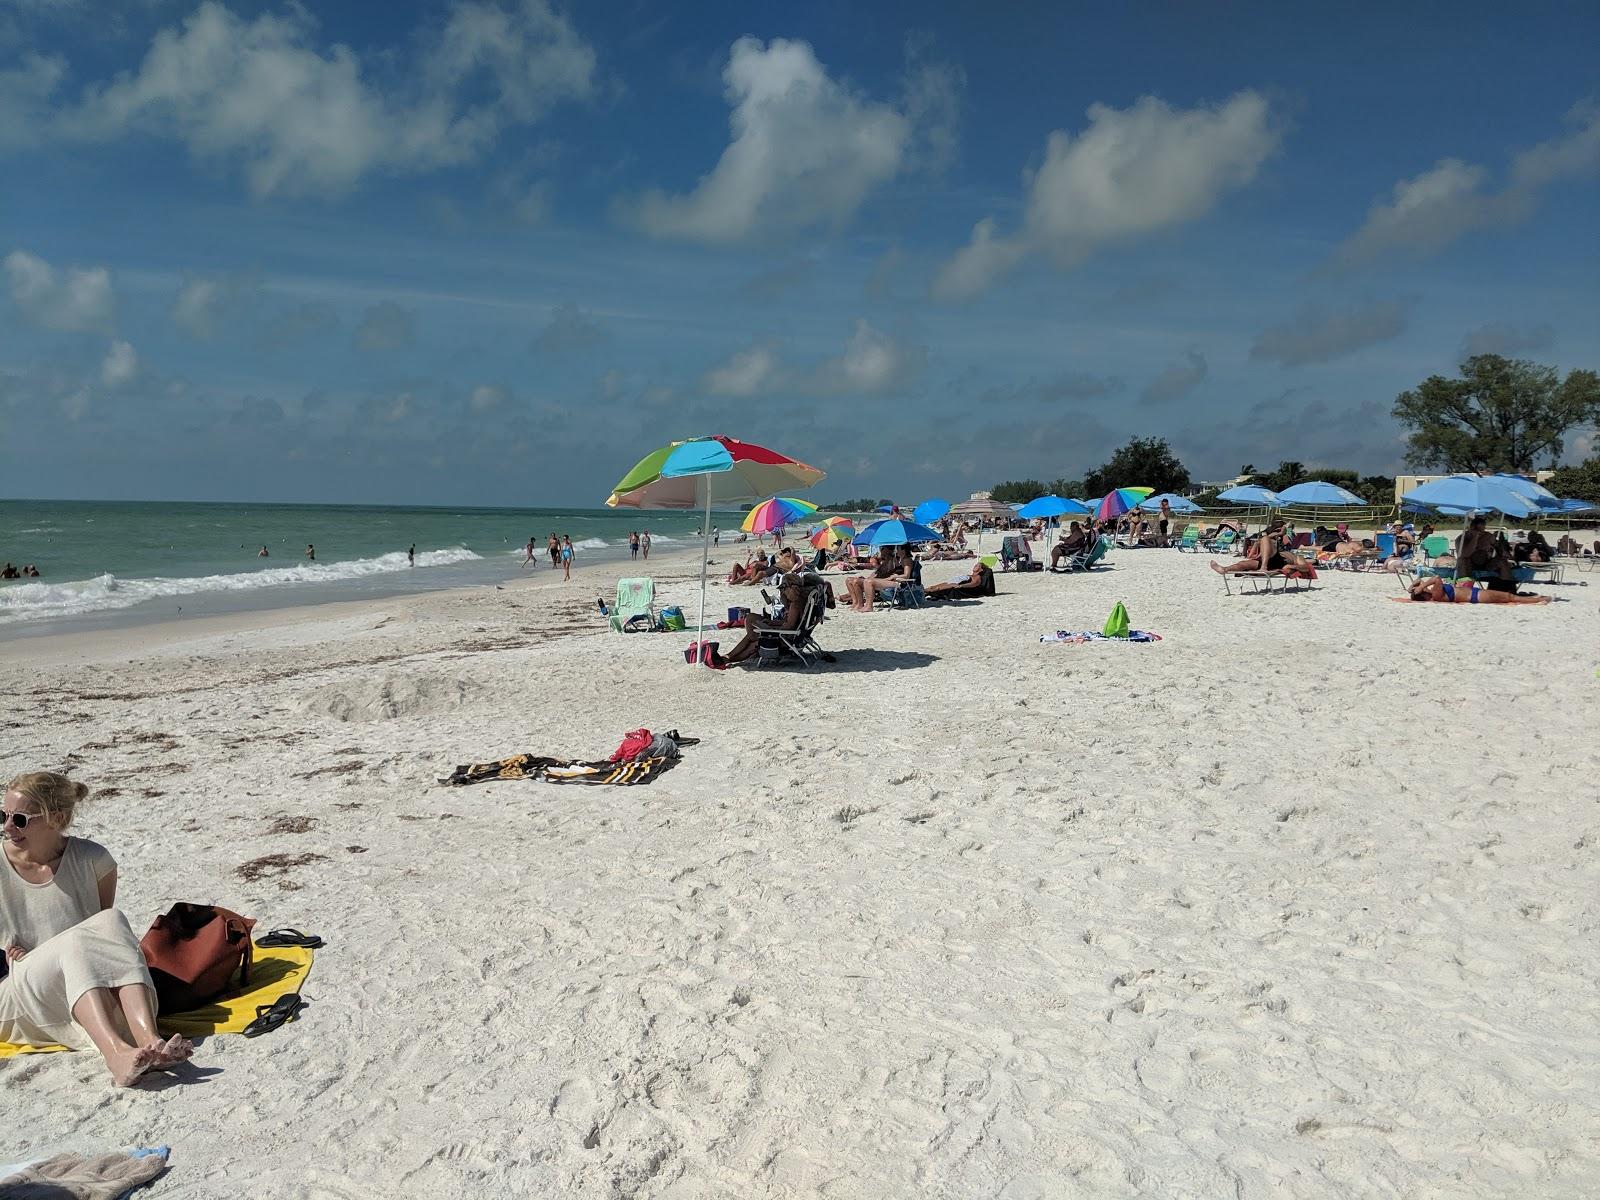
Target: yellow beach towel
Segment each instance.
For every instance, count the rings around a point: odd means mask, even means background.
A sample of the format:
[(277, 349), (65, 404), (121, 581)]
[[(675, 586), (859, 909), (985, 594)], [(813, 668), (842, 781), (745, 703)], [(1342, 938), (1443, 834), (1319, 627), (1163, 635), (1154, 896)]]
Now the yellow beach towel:
[[(198, 1037), (241, 1032), (257, 1016), (256, 1007), (271, 1004), (282, 996), (298, 991), (310, 973), (314, 957), (312, 950), (296, 947), (263, 947), (256, 945), (249, 990), (224, 997), (205, 1007), (189, 1011), (160, 1015), (158, 1025), (164, 1033)], [(36, 1046), (0, 1042), (0, 1060), (20, 1054), (61, 1051), (69, 1048), (57, 1045)]]

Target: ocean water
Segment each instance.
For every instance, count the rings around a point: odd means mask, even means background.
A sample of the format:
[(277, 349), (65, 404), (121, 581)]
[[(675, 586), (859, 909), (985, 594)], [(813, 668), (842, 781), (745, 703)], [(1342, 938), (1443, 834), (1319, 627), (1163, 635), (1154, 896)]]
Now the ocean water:
[[(649, 529), (655, 546), (671, 551), (697, 542), (697, 514), (587, 509), (530, 509), (0, 500), (0, 563), (38, 566), (39, 580), (0, 581), (0, 639), (33, 633), (129, 624), (212, 613), (258, 609), (494, 583), (519, 575), (528, 537), (536, 539), (538, 570), (551, 570), (544, 546), (550, 532), (570, 536), (575, 546), (574, 581), (580, 580), (586, 562), (626, 558), (628, 531)], [(713, 524), (736, 529), (741, 513), (713, 513)], [(416, 545), (416, 566), (407, 564), (406, 550)], [(316, 547), (315, 562), (304, 557), (308, 543)]]

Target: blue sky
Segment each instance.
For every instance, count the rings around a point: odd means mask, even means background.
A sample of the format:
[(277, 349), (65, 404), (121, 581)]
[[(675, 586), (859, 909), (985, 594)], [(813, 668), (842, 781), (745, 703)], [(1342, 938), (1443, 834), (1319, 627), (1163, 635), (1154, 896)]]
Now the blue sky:
[[(1165, 435), (1198, 478), (1288, 459), (1374, 471), (1397, 469), (1404, 449), (1388, 414), (1395, 394), (1477, 350), (1511, 353), (1566, 368), (1600, 366), (1600, 194), (1600, 8), (1588, 5), (1144, 5), (490, 3), (281, 4), (0, 0), (0, 428), (10, 496), (514, 504), (595, 504), (638, 457), (667, 438), (715, 431), (766, 443), (828, 470), (819, 495), (960, 496), (1004, 478), (1078, 476), (1131, 435)], [(1568, 456), (1590, 453), (1592, 430), (1569, 439)]]

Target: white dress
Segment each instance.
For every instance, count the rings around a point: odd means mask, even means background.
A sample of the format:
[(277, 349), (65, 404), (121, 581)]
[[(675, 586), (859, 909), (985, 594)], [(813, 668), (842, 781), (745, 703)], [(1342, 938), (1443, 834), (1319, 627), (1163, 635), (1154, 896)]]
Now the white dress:
[(25, 957), (10, 965), (10, 973), (0, 980), (0, 1041), (38, 1045), (57, 1043), (82, 1050), (93, 1046), (86, 1033), (72, 1020), (71, 1009), (86, 992), (96, 988), (115, 988), (138, 983), (154, 990), (139, 944), (122, 912), (100, 908), (99, 882), (116, 868), (111, 855), (101, 845), (83, 838), (69, 838), (51, 881), (29, 884), (0, 853), (0, 949), (14, 942), (30, 949)]

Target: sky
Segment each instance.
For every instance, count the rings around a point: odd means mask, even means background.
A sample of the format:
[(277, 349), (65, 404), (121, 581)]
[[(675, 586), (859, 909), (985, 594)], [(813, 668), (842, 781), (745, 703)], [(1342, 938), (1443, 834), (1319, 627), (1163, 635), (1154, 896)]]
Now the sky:
[[(1198, 480), (1285, 460), (1378, 473), (1401, 468), (1405, 445), (1389, 414), (1396, 394), (1478, 352), (1506, 353), (1565, 369), (1600, 366), (1600, 6), (1576, 3), (1391, 5), (959, 3), (551, 3), (541, 0), (285, 4), (222, 0), (0, 0), (0, 494), (14, 497), (594, 506), (643, 454), (673, 438), (720, 433), (768, 445), (828, 471), (815, 497), (959, 498), (1004, 479), (1079, 477), (1131, 436), (1164, 436)], [(1588, 429), (1568, 438), (1569, 460), (1596, 447)]]

